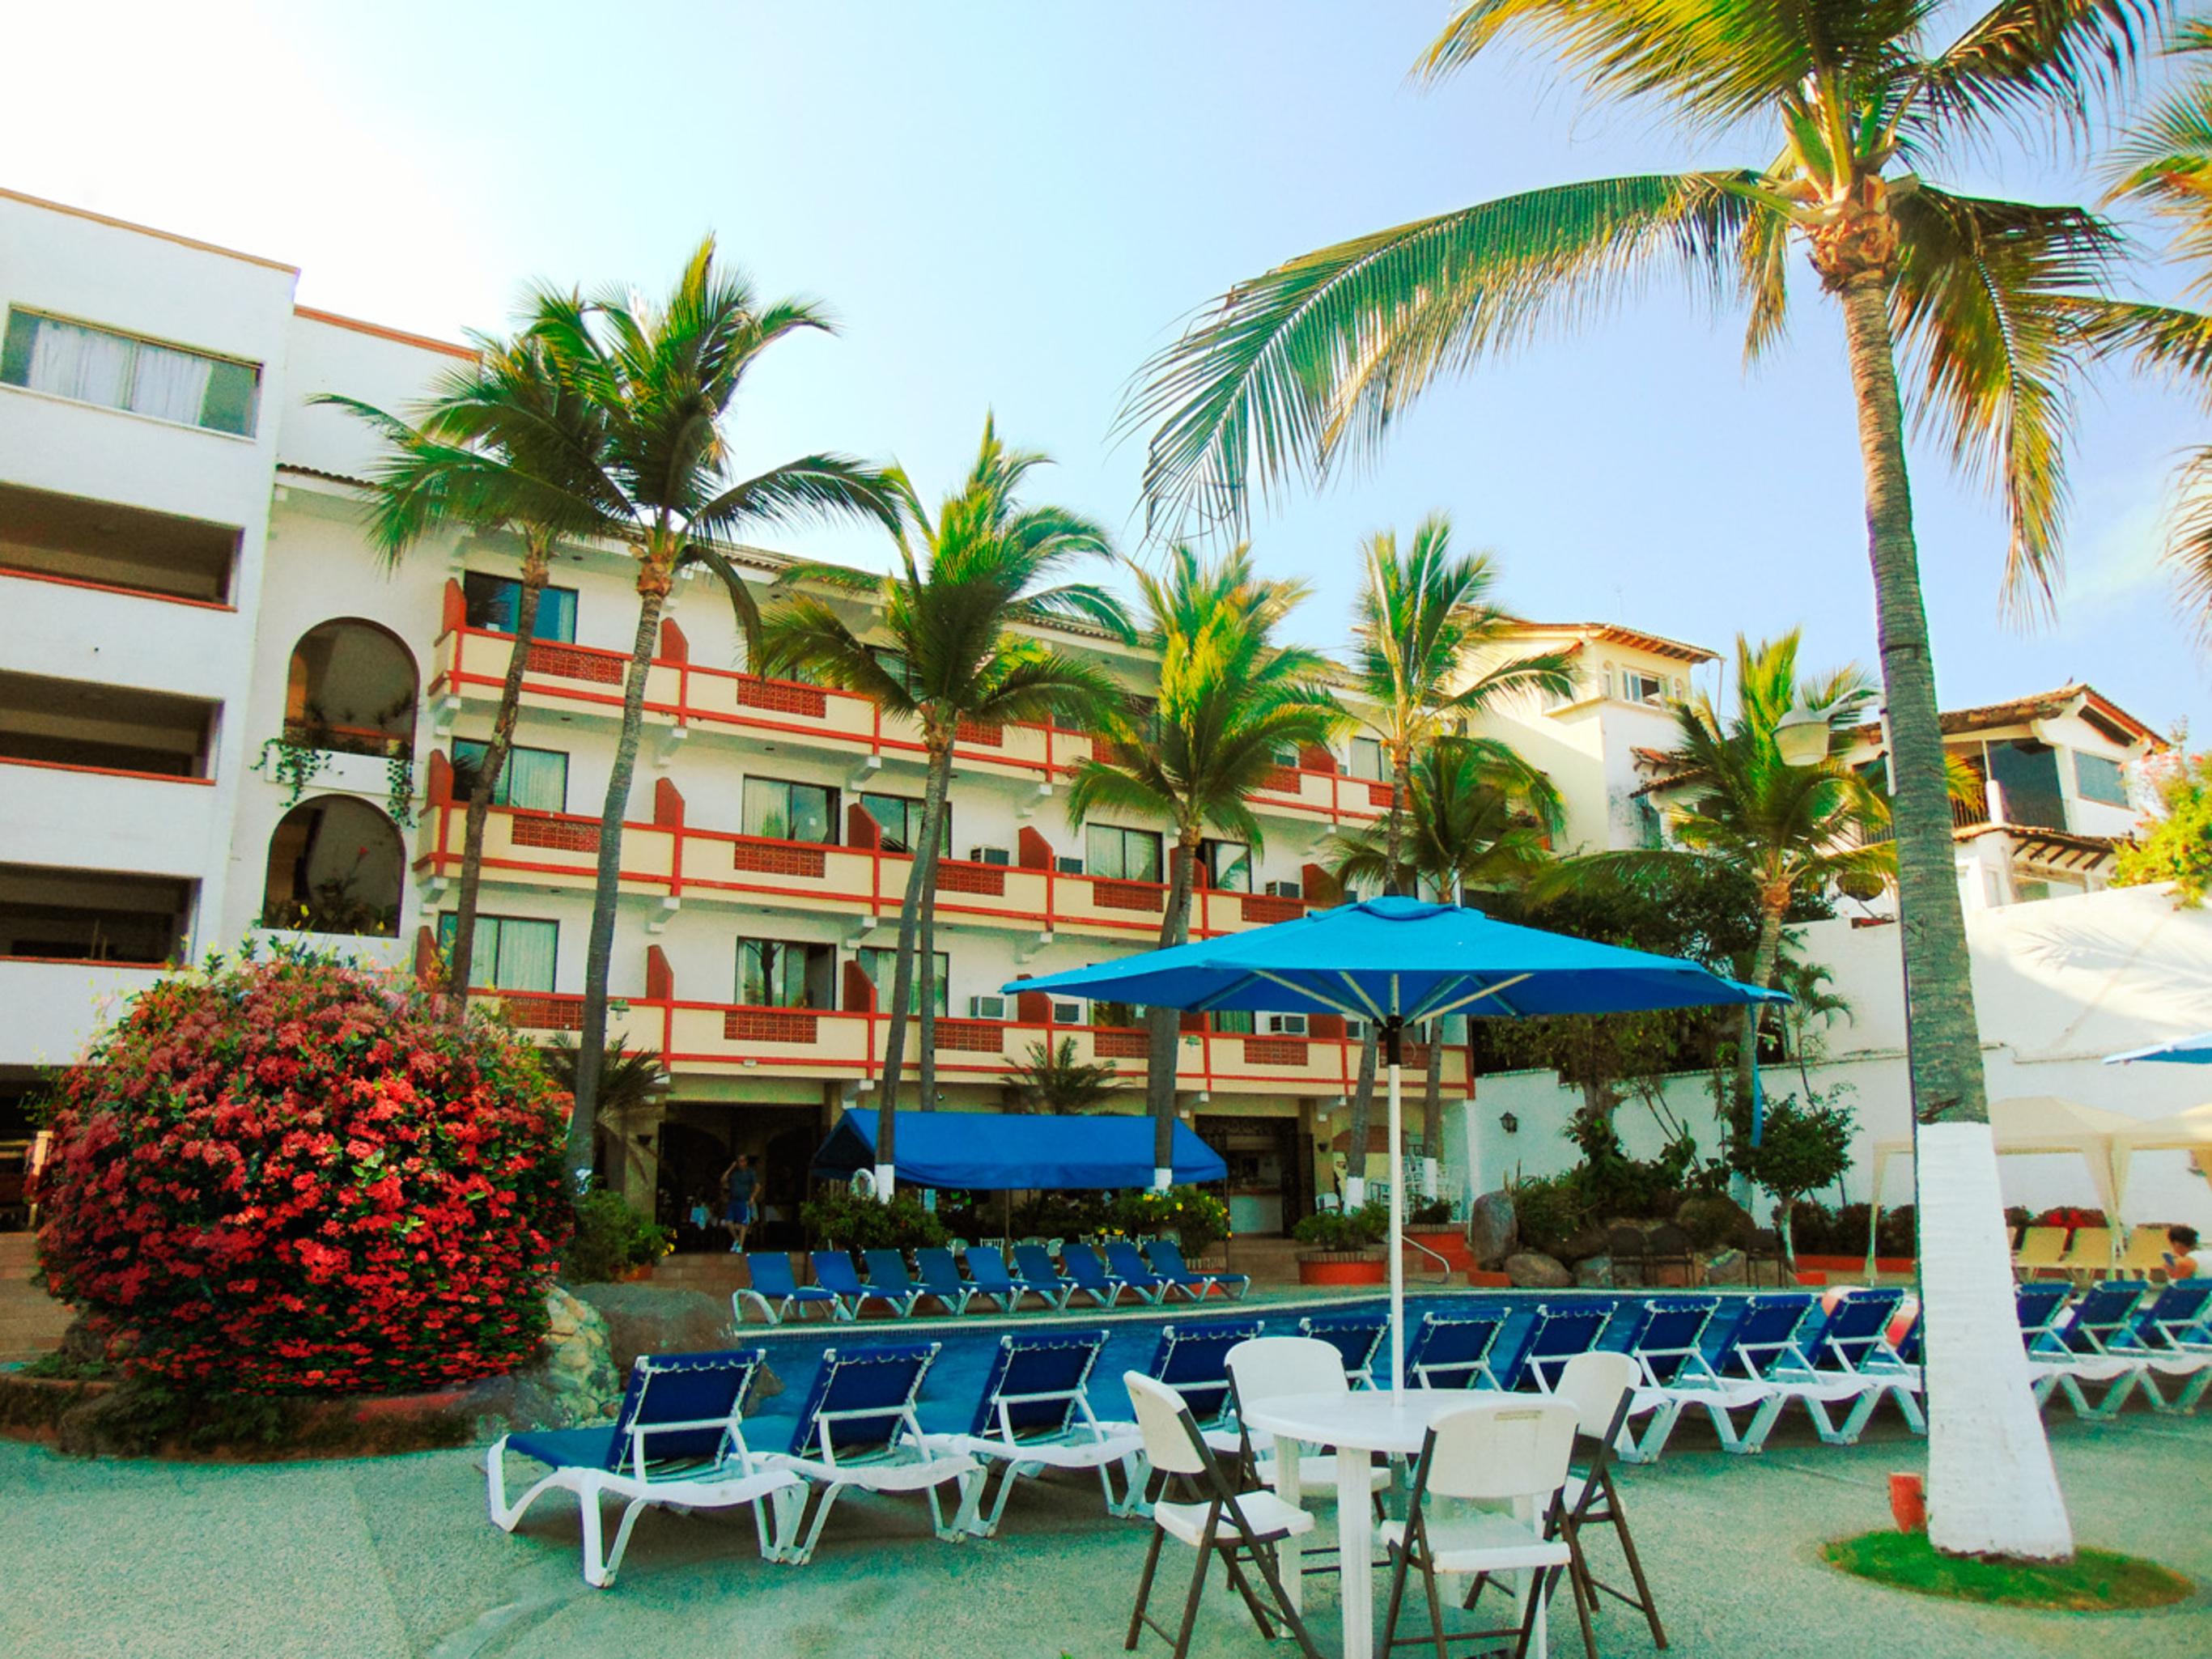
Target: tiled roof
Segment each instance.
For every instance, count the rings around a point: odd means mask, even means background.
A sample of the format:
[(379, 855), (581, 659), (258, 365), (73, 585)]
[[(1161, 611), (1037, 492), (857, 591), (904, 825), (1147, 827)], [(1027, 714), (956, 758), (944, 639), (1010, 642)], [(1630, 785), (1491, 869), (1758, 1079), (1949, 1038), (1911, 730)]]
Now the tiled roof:
[[(2123, 742), (2147, 741), (2160, 750), (2170, 745), (2166, 737), (2111, 701), (2086, 683), (2077, 682), (2050, 691), (1990, 704), (1942, 712), (1940, 718), (1943, 734), (1954, 735), (2025, 724), (2078, 711), (2094, 723), (2108, 729), (2116, 740)], [(1879, 739), (1879, 722), (1867, 722), (1854, 729), (1853, 736)]]
[(1705, 647), (1613, 623), (1597, 622), (1538, 622), (1522, 619), (1519, 625), (1533, 631), (1581, 634), (1600, 641), (1641, 650), (1694, 664), (1717, 659), (1717, 653)]

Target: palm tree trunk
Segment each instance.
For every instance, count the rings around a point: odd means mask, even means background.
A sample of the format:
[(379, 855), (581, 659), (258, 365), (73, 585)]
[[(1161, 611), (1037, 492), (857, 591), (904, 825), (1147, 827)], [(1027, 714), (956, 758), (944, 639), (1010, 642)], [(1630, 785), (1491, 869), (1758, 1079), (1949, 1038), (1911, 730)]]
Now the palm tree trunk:
[[(1378, 1065), (1376, 1028), (1372, 1021), (1364, 1043), (1351, 1113), (1351, 1150), (1348, 1155), (1345, 1200), (1347, 1210), (1360, 1207), (1365, 1198), (1367, 1152)], [(1398, 896), (1401, 891), (1400, 871), (1405, 831), (1404, 810), (1410, 795), (1411, 750), (1407, 746), (1394, 752), (1392, 797), (1386, 820), (1385, 896)]]
[[(1149, 1048), (1146, 1084), (1148, 1108), (1154, 1120), (1154, 1187), (1164, 1191), (1172, 1185), (1173, 1147), (1181, 1019), (1177, 1009), (1158, 1006), (1148, 1009)], [(1170, 948), (1187, 942), (1199, 836), (1195, 830), (1180, 832), (1170, 853), (1170, 884), (1158, 938), (1159, 948)]]
[(566, 1152), (576, 1192), (588, 1188), (593, 1167), (599, 1085), (606, 1042), (608, 989), (618, 900), (622, 836), (641, 734), (642, 707), (661, 617), (672, 580), (663, 562), (648, 556), (638, 579), (639, 618), (626, 677), (620, 733), (602, 811), (577, 1066), (576, 1094)]
[(919, 1109), (933, 1112), (937, 1103), (936, 1028), (937, 1023), (934, 952), (934, 906), (943, 836), (942, 826), (954, 754), (953, 733), (947, 732), (940, 751), (933, 756), (931, 777), (926, 787), (924, 838), (918, 873), (923, 887), (917, 945), (917, 976), (920, 992), (919, 1032)]
[[(1760, 925), (1748, 982), (1763, 989), (1771, 986), (1778, 958), (1781, 938), (1790, 894), (1786, 882), (1777, 891), (1771, 884), (1762, 885)], [(1736, 1090), (1739, 1099), (1747, 1105), (1752, 1101), (1757, 1081), (1757, 1053), (1762, 1005), (1750, 1003), (1743, 1010), (1736, 1069)], [(1747, 1209), (1751, 1187), (1749, 1178), (1738, 1170), (1730, 1176), (1731, 1198)]]
[(1869, 270), (1844, 276), (1838, 286), (1856, 404), (1889, 735), (1912, 1109), (1929, 1436), (1929, 1511), (1931, 1541), (1944, 1553), (2066, 1559), (2074, 1550), (2071, 1529), (2021, 1351), (1963, 918), (1931, 653), (1920, 585), (1884, 271)]
[(471, 788), (465, 823), (464, 852), (456, 900), (454, 939), (448, 964), (447, 991), (451, 1021), (457, 1028), (465, 1024), (473, 961), (473, 938), (477, 915), (484, 842), (493, 794), (510, 751), (523, 680), (542, 596), (548, 577), (548, 544), (534, 536), (526, 544), (517, 611), (515, 630), (489, 739)]
[(907, 1043), (908, 1012), (914, 1005), (915, 957), (927, 892), (933, 886), (935, 865), (932, 854), (942, 837), (942, 814), (950, 769), (949, 751), (941, 768), (934, 746), (929, 749), (920, 842), (915, 846), (901, 909), (883, 1066), (878, 1082), (879, 1107), (876, 1175), (878, 1200), (888, 1203), (895, 1192), (896, 1115)]

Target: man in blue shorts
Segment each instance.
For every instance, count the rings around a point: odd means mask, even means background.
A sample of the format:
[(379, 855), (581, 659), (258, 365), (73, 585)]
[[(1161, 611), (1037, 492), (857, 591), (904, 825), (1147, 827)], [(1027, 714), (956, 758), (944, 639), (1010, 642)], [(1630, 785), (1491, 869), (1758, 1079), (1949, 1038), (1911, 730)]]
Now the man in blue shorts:
[(724, 1224), (732, 1235), (731, 1253), (739, 1253), (744, 1249), (747, 1234), (755, 1217), (755, 1198), (758, 1179), (750, 1154), (739, 1153), (722, 1175), (726, 1200)]

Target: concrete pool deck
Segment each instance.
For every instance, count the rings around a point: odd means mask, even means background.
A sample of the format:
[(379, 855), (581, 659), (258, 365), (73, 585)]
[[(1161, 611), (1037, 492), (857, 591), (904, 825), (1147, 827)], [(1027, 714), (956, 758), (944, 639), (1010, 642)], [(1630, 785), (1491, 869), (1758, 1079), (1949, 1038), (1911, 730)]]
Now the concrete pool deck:
[[(1095, 1485), (1024, 1486), (998, 1540), (948, 1546), (927, 1537), (920, 1502), (846, 1498), (810, 1567), (786, 1569), (757, 1559), (749, 1515), (643, 1517), (616, 1588), (593, 1592), (580, 1582), (574, 1504), (550, 1498), (510, 1537), (486, 1522), (480, 1448), (395, 1458), (251, 1466), (80, 1461), (0, 1442), (0, 1504), (15, 1519), (12, 1559), (0, 1589), (0, 1653), (31, 1659), (695, 1659), (774, 1655), (801, 1659), (1081, 1659), (1118, 1653), (1147, 1529), (1101, 1515)], [(1924, 1466), (1924, 1443), (1886, 1429), (1856, 1448), (1825, 1447), (1802, 1433), (1749, 1460), (1686, 1447), (1655, 1467), (1626, 1471), (1626, 1500), (1670, 1632), (1670, 1652), (1687, 1659), (1834, 1659), (1909, 1652), (1929, 1659), (2189, 1659), (2212, 1652), (2212, 1420), (2129, 1413), (2114, 1424), (2053, 1423), (2053, 1444), (2081, 1541), (2153, 1556), (2206, 1585), (2185, 1604), (2157, 1613), (2088, 1617), (1967, 1607), (1887, 1591), (1832, 1572), (1814, 1559), (1824, 1538), (1887, 1524), (1887, 1474)], [(1265, 1644), (1215, 1575), (1193, 1650), (1210, 1659), (1296, 1651)], [(1608, 1605), (1598, 1628), (1607, 1656), (1651, 1654), (1649, 1633), (1632, 1610)], [(1324, 1653), (1337, 1650), (1336, 1590), (1323, 1578), (1309, 1581), (1308, 1611)], [(1553, 1650), (1564, 1659), (1582, 1650), (1564, 1606)]]

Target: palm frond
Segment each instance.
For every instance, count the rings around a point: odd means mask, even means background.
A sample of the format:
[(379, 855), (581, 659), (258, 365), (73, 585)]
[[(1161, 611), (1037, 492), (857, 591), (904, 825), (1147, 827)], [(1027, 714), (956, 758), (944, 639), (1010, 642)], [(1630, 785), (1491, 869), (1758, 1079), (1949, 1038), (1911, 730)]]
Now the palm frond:
[(2099, 112), (2133, 88), (2142, 60), (2153, 53), (2174, 12), (2171, 0), (1999, 0), (1912, 77), (1913, 106), (1899, 125), (1923, 148), (1964, 137), (1984, 137), (1996, 128), (2033, 139), (2053, 130), (2086, 137)]
[(1916, 426), (1943, 441), (1960, 468), (1988, 486), (2003, 504), (2011, 527), (2002, 595), (2008, 610), (2027, 615), (2048, 607), (2060, 568), (2060, 529), (2067, 501), (2066, 447), (2081, 337), (2069, 305), (2102, 291), (2121, 245), (2106, 222), (2086, 210), (1958, 196), (1925, 185), (1897, 199), (1895, 212), (1902, 239), (1899, 274), (1892, 292), (1892, 313), (1906, 380), (1917, 380), (1911, 406)]
[(1663, 271), (1716, 295), (1734, 295), (1741, 283), (1736, 244), (1759, 207), (1738, 192), (1750, 173), (1656, 174), (1593, 181), (1512, 196), (1324, 248), (1238, 285), (1140, 370), (1123, 407), (1123, 429), (1152, 429), (1143, 482), (1150, 525), (1170, 532), (1183, 518), (1242, 522), (1251, 484), (1265, 495), (1295, 477), (1321, 482), (1346, 459), (1369, 455), (1389, 424), (1439, 376), (1463, 370), (1486, 356), (1605, 309)]

